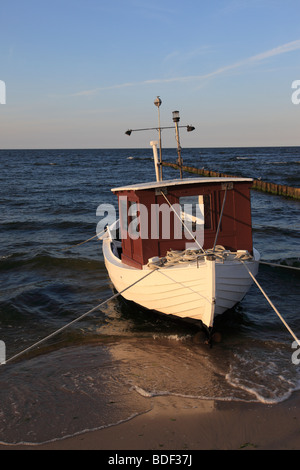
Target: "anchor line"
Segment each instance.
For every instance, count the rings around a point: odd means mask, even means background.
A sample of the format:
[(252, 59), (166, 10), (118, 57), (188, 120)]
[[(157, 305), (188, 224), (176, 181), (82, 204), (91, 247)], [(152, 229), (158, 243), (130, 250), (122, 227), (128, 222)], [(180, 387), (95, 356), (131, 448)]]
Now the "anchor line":
[(298, 267), (285, 265), (274, 263), (267, 262), (263, 261), (259, 261), (260, 264), (276, 267), (281, 268), (296, 270), (300, 271), (300, 268)]
[(243, 260), (240, 260), (240, 261), (248, 272), (250, 276), (253, 280), (270, 305), (273, 309), (279, 318), (292, 336), (295, 340), (300, 347), (300, 342), (299, 340), (293, 331), (289, 326), (280, 313), (261, 286), (258, 282), (255, 277), (250, 270)]
[(67, 247), (62, 249), (61, 251), (64, 251), (69, 249), (75, 247), (82, 245), (97, 237), (100, 239), (100, 236), (105, 233), (105, 228), (103, 231), (98, 234), (98, 233), (92, 237), (84, 241), (74, 245), (67, 246)]
[(18, 353), (6, 360), (2, 365), (6, 364), (10, 362), (33, 349), (38, 346), (60, 333), (75, 323), (81, 320), (96, 310), (104, 306), (108, 302), (118, 297), (126, 291), (146, 278), (156, 271), (156, 268), (147, 273), (146, 275), (134, 282), (129, 286), (125, 288), (121, 291), (115, 294), (98, 305), (70, 322), (37, 342)]

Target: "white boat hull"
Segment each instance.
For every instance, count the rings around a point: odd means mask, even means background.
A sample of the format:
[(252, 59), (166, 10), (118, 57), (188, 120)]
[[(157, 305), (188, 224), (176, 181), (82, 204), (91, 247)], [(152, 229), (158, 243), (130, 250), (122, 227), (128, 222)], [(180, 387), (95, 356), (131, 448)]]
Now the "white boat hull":
[[(215, 317), (223, 313), (234, 306), (243, 299), (253, 282), (242, 262), (232, 257), (227, 260), (211, 260), (209, 256), (204, 258), (198, 263), (196, 261), (152, 270), (146, 266), (142, 269), (137, 269), (125, 264), (113, 253), (111, 239), (108, 237), (103, 239), (103, 253), (106, 267), (110, 278), (116, 290), (126, 299), (134, 302), (145, 308), (169, 315), (188, 319), (199, 320), (210, 329), (213, 325)], [(259, 262), (259, 253), (254, 249), (254, 259), (243, 261), (253, 275), (257, 275)]]

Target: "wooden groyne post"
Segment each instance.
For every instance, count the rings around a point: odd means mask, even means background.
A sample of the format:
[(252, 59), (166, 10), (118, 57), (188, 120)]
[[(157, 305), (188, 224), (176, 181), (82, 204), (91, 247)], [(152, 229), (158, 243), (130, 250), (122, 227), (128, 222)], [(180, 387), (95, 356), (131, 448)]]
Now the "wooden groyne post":
[[(261, 191), (272, 194), (279, 195), (295, 199), (300, 199), (300, 188), (293, 187), (272, 183), (266, 182), (259, 180), (254, 180), (253, 183), (252, 189)], [(186, 172), (192, 173), (203, 176), (210, 177), (234, 177), (234, 175), (228, 175), (223, 173), (197, 168), (186, 166), (182, 166), (182, 170)], [(169, 162), (162, 162), (162, 166), (171, 167), (179, 171), (179, 167), (177, 164)]]

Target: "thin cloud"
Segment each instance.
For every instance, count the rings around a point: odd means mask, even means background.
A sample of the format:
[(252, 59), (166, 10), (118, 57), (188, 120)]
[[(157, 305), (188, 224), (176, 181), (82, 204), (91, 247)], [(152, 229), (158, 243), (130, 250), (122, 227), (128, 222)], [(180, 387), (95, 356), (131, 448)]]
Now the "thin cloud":
[(250, 57), (246, 59), (230, 65), (223, 67), (205, 75), (199, 76), (194, 78), (209, 78), (227, 72), (227, 71), (235, 69), (248, 65), (261, 62), (271, 57), (286, 53), (300, 49), (300, 39), (292, 42), (285, 44), (264, 52)]
[(143, 85), (161, 84), (179, 82), (187, 82), (212, 78), (216, 76), (221, 75), (231, 70), (237, 69), (246, 66), (261, 62), (275, 56), (298, 50), (300, 49), (300, 39), (299, 39), (266, 51), (230, 65), (222, 67), (206, 74), (169, 78), (163, 79), (159, 78), (137, 82), (131, 82), (104, 87), (94, 88), (96, 89), (82, 91), (74, 94), (71, 96), (89, 96), (94, 95), (102, 91), (109, 90), (118, 89)]
[(74, 93), (69, 96), (92, 96), (96, 94), (101, 91), (129, 87), (135, 86), (143, 82), (137, 83), (139, 82), (133, 83), (135, 82), (128, 82), (130, 83), (126, 83), (114, 85), (106, 87), (102, 87), (89, 90), (85, 90), (75, 93)]
[(300, 48), (300, 38), (299, 40), (293, 41), (265, 52), (252, 57), (247, 60), (252, 61), (259, 61), (264, 60), (270, 57), (290, 52), (295, 50), (299, 50)]
[(212, 49), (212, 47), (208, 45), (204, 45), (197, 48), (189, 50), (176, 50), (170, 53), (163, 59), (163, 63), (167, 63), (176, 60), (176, 61), (185, 62), (192, 60), (194, 60), (196, 57), (204, 55), (209, 53)]

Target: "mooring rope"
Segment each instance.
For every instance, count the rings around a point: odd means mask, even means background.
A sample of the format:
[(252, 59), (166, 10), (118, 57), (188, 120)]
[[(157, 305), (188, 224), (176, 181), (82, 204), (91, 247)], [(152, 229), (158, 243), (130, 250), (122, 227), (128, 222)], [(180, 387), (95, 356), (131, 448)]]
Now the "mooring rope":
[(60, 251), (64, 251), (69, 249), (75, 247), (82, 245), (97, 237), (100, 238), (101, 235), (105, 233), (106, 230), (104, 229), (103, 231), (98, 234), (98, 233), (92, 237), (84, 241), (74, 245), (70, 245), (65, 248), (64, 248)]
[(261, 261), (259, 261), (260, 264), (276, 267), (289, 269), (296, 270), (300, 271), (300, 268), (292, 266), (285, 265), (273, 263)]
[(249, 269), (242, 259), (240, 261), (244, 266), (253, 280), (257, 286), (269, 303), (277, 315), (300, 347), (300, 341), (284, 319), (283, 318), (266, 293), (258, 282), (255, 277)]
[(70, 322), (37, 342), (18, 353), (6, 360), (2, 365), (6, 364), (10, 362), (33, 349), (38, 346), (60, 333), (69, 327), (73, 324), (81, 320), (96, 310), (104, 306), (108, 302), (116, 298), (132, 287), (137, 284), (157, 270), (150, 270), (147, 274), (119, 292), (115, 294), (98, 305)]

